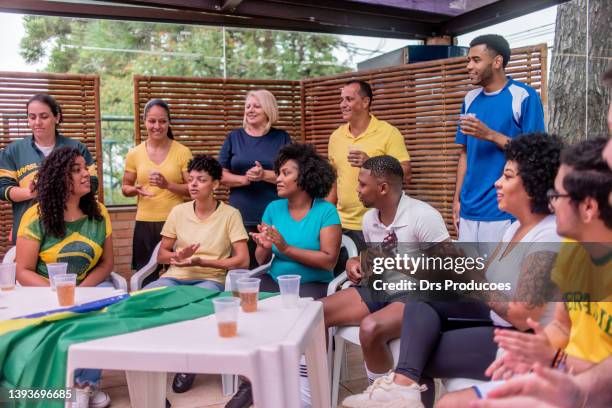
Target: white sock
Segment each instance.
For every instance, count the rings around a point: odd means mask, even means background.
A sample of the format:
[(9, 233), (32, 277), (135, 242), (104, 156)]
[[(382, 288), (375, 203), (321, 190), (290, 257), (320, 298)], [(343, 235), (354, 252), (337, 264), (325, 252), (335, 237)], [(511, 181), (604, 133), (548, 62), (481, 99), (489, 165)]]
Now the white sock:
[(303, 354), (300, 359), (299, 369), (300, 373), (300, 390), (301, 404), (302, 408), (311, 408), (311, 396), (310, 387), (307, 370), (305, 358)]
[(388, 373), (374, 373), (372, 372), (365, 366), (366, 371), (369, 385), (370, 385), (377, 379), (386, 375)]

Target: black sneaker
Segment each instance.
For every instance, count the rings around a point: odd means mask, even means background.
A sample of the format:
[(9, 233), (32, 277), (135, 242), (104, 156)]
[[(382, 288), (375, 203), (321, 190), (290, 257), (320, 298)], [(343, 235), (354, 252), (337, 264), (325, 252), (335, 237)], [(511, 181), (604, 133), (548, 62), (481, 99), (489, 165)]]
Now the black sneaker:
[(224, 407), (227, 408), (247, 408), (253, 404), (253, 398), (252, 394), (251, 383), (247, 381), (243, 381), (237, 391)]
[(172, 388), (175, 393), (183, 393), (189, 390), (192, 386), (195, 378), (195, 374), (181, 373), (177, 373), (174, 378), (172, 385)]

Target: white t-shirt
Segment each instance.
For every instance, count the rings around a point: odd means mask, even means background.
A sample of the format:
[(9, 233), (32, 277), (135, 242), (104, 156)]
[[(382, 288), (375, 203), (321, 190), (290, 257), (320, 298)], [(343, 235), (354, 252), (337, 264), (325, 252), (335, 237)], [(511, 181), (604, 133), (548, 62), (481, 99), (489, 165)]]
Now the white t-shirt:
[(44, 157), (48, 157), (52, 151), (55, 145), (55, 144), (51, 146), (45, 147), (47, 146), (42, 146), (37, 143), (35, 143), (36, 147), (43, 153)]
[[(537, 252), (551, 252), (558, 253), (562, 239), (556, 232), (555, 215), (549, 215), (542, 220), (528, 232), (514, 248), (502, 258), (510, 242), (521, 225), (518, 221), (513, 223), (506, 231), (503, 237), (501, 245), (495, 256), (491, 261), (485, 275), (488, 281), (500, 283), (511, 283), (511, 291), (504, 291), (511, 299), (515, 295), (523, 261), (530, 255)], [(540, 319), (540, 324), (546, 324), (552, 319), (554, 312), (554, 303), (549, 301)], [(495, 326), (512, 327), (510, 323), (503, 319), (491, 309), (490, 316)]]
[(364, 215), (362, 224), (364, 238), (366, 242), (383, 242), (389, 234), (395, 233), (398, 243), (421, 242), (440, 242), (449, 239), (449, 234), (441, 214), (434, 208), (430, 205), (422, 201), (410, 197), (403, 192), (393, 222), (387, 226), (380, 221), (379, 213), (379, 209), (371, 209)]

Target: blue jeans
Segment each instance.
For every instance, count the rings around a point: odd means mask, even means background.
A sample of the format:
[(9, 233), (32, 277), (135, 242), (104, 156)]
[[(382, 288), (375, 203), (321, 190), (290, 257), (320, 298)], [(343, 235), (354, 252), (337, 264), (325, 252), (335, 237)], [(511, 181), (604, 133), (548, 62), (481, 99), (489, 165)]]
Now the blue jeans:
[(162, 277), (146, 285), (143, 289), (184, 285), (195, 286), (213, 290), (222, 291), (224, 290), (224, 286), (222, 284), (215, 281), (209, 280), (191, 279), (191, 280), (171, 278), (172, 277)]
[[(91, 385), (93, 387), (98, 388), (100, 383), (101, 375), (101, 370), (97, 369), (75, 369), (75, 382), (78, 386), (83, 387), (87, 385)], [(109, 279), (98, 284), (96, 287), (113, 287), (113, 284)]]

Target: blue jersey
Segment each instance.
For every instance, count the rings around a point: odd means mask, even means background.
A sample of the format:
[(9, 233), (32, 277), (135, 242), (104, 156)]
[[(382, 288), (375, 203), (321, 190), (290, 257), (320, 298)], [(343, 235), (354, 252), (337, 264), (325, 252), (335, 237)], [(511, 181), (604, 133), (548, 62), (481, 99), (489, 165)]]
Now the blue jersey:
[[(466, 94), (460, 113), (474, 113), (478, 119), (491, 129), (513, 139), (520, 134), (544, 131), (544, 115), (541, 101), (539, 96), (535, 90), (529, 86), (509, 78), (507, 84), (498, 92), (487, 94), (482, 87), (470, 91)], [(467, 160), (467, 167), (460, 195), (461, 209), (461, 218), (478, 221), (495, 221), (508, 220), (513, 218), (510, 214), (500, 211), (497, 205), (494, 183), (501, 176), (505, 162), (503, 150), (494, 143), (463, 134), (458, 126), (455, 143), (466, 146)]]

